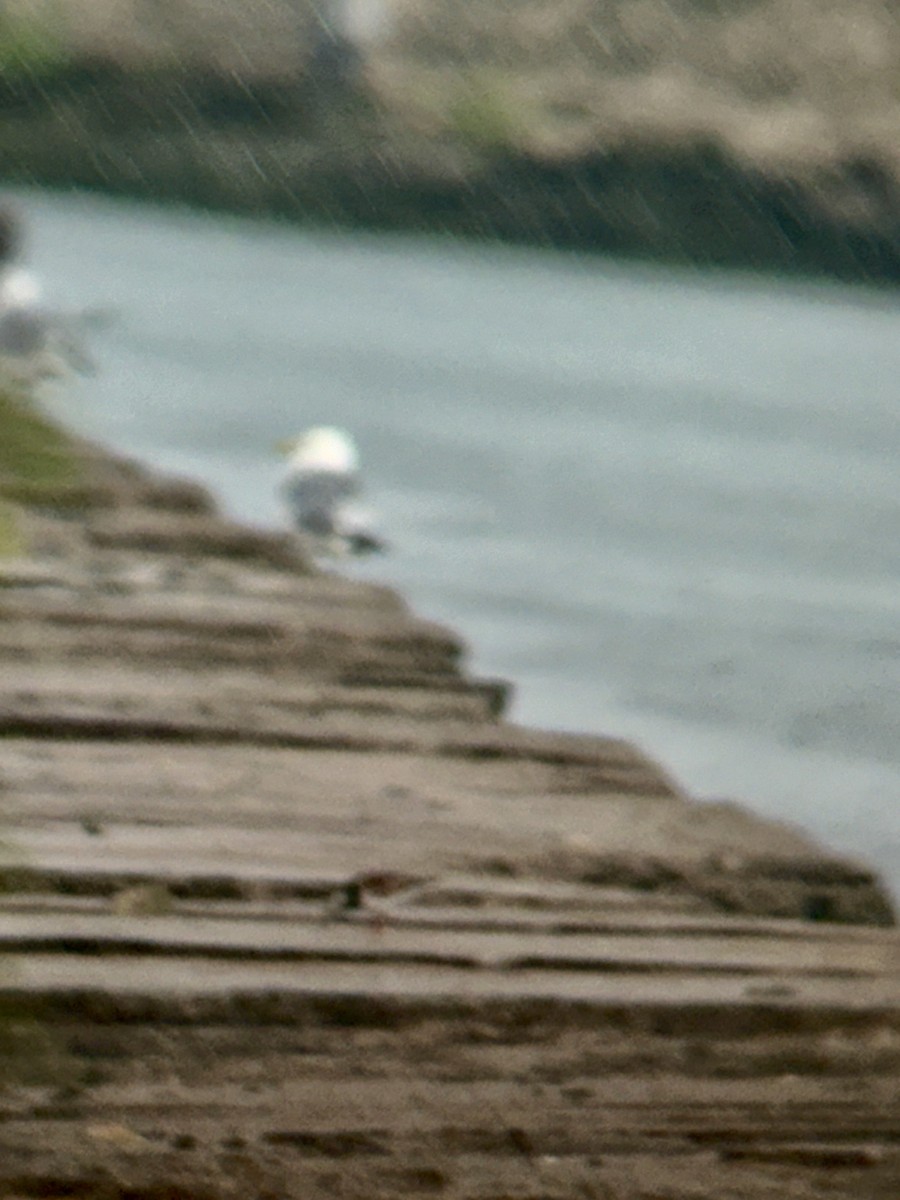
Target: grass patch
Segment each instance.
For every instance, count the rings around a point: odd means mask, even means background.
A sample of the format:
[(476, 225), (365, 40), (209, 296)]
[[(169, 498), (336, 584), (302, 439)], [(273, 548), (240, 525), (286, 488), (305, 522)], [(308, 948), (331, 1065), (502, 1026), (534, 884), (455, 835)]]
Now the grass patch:
[(44, 417), (26, 396), (10, 391), (0, 391), (0, 558), (21, 554), (24, 550), (20, 518), (21, 504), (52, 504), (56, 495), (69, 489), (78, 482), (79, 468), (69, 440), (51, 421)]
[(75, 466), (69, 442), (65, 434), (35, 408), (28, 399), (0, 391), (0, 492), (6, 476), (48, 486), (72, 483), (75, 472)]
[(18, 511), (15, 505), (7, 501), (0, 501), (0, 558), (18, 556), (23, 552), (24, 546), (18, 519)]
[(523, 129), (523, 119), (499, 80), (490, 72), (476, 72), (469, 75), (460, 92), (450, 106), (449, 119), (452, 131), (472, 150), (490, 156), (513, 152)]

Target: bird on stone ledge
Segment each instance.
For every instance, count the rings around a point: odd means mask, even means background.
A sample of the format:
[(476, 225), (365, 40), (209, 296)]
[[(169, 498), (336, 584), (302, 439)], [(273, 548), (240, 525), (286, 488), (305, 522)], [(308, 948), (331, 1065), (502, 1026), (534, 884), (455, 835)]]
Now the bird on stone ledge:
[(280, 490), (296, 528), (309, 539), (315, 553), (335, 557), (383, 552), (387, 544), (373, 528), (371, 516), (355, 503), (361, 492), (358, 452), (350, 437), (342, 431), (331, 427), (316, 427), (297, 437), (280, 442), (277, 448), (288, 458), (287, 469)]

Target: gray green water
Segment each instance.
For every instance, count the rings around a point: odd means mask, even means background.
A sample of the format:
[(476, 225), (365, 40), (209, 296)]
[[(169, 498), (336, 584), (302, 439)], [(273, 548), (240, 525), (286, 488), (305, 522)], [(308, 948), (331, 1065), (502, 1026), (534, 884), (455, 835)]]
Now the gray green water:
[(99, 346), (102, 374), (58, 395), (55, 408), (69, 423), (150, 461), (192, 473), (212, 485), (229, 510), (256, 523), (277, 522), (275, 439), (315, 423), (349, 428), (360, 442), (373, 503), (396, 550), (389, 558), (352, 570), (396, 584), (419, 610), (465, 633), (475, 670), (507, 676), (516, 683), (515, 718), (530, 724), (623, 734), (639, 741), (700, 795), (736, 797), (875, 861), (900, 885), (900, 296), (723, 275), (681, 274), (553, 255), (437, 242), (312, 233), (87, 200), (27, 196), (34, 225), (34, 260), (53, 296), (72, 304), (112, 303), (121, 317)]

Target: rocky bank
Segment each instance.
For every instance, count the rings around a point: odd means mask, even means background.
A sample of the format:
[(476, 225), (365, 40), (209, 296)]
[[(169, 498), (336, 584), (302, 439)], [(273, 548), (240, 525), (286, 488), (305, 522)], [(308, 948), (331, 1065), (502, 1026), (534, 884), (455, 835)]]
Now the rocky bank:
[(887, 282), (900, 278), (899, 24), (891, 7), (876, 0), (614, 0), (531, 0), (520, 4), (489, 0), (319, 0), (133, 2), (129, 0), (8, 0), (0, 20), (0, 178), (370, 228), (435, 231), (691, 263), (743, 265)]

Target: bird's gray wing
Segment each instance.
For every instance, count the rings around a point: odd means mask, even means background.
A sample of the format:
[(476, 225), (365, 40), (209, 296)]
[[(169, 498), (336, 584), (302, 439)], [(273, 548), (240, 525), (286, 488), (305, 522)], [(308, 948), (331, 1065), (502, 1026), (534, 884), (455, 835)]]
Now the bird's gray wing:
[(39, 353), (46, 347), (47, 331), (46, 323), (42, 315), (34, 310), (16, 309), (0, 312), (0, 354), (18, 357), (30, 357)]
[(360, 486), (358, 475), (354, 473), (323, 471), (305, 471), (293, 474), (284, 482), (283, 491), (288, 506), (298, 527), (311, 534), (326, 537), (338, 532), (339, 517), (342, 506), (359, 494)]
[[(82, 374), (91, 374), (95, 366), (87, 350), (85, 332), (80, 319), (36, 309), (11, 308), (0, 312), (0, 355), (34, 365), (47, 367), (46, 356), (53, 356), (60, 364)], [(56, 373), (50, 366), (49, 373)]]

